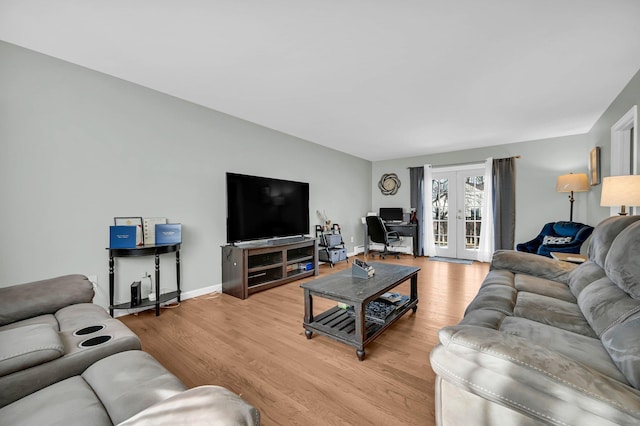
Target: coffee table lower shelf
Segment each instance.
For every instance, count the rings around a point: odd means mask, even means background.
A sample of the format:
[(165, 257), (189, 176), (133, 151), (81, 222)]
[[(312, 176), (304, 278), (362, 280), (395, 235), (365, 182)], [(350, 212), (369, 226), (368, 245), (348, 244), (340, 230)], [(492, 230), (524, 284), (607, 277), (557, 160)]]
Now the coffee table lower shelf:
[(373, 340), (403, 315), (410, 310), (416, 311), (418, 300), (414, 299), (409, 301), (404, 305), (388, 316), (384, 324), (369, 320), (365, 320), (365, 327), (366, 333), (361, 342), (356, 335), (356, 317), (349, 315), (346, 310), (336, 306), (318, 315), (314, 316), (314, 322), (304, 324), (306, 338), (310, 339), (314, 332), (334, 339), (348, 345), (356, 347), (359, 360), (364, 360), (364, 347)]

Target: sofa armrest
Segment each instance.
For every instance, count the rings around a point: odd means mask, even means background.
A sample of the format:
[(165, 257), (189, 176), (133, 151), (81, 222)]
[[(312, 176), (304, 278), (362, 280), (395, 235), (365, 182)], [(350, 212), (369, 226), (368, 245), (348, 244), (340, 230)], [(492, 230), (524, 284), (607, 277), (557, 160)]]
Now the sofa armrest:
[(217, 425), (258, 426), (260, 422), (260, 416), (258, 410), (253, 407), (231, 391), (219, 386), (201, 386), (183, 392), (155, 404), (120, 424), (120, 426), (136, 426), (166, 424), (198, 424)]
[(515, 251), (511, 250), (499, 250), (494, 253), (491, 264), (491, 269), (504, 269), (516, 273), (520, 273), (564, 283), (568, 283), (569, 279), (569, 273), (578, 265), (566, 262), (560, 262), (553, 259), (535, 254)]
[(546, 423), (557, 424), (634, 424), (640, 420), (640, 392), (628, 385), (611, 378), (587, 366), (546, 348), (536, 345), (525, 339), (488, 328), (458, 325), (440, 330), (439, 336), (441, 343), (431, 352), (431, 366), (441, 378), (471, 393)]
[(52, 314), (64, 307), (80, 303), (91, 303), (94, 295), (93, 286), (84, 275), (68, 275), (55, 278), (0, 288), (0, 326), (44, 314)]
[(522, 243), (518, 243), (516, 246), (516, 250), (522, 252), (532, 253), (536, 253), (538, 249), (541, 244), (541, 240), (537, 237), (532, 240)]

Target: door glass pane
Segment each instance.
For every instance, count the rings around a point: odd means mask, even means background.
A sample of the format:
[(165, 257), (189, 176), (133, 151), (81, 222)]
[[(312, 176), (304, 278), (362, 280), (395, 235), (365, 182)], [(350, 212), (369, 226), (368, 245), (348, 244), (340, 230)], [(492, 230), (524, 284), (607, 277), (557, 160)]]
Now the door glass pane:
[(449, 180), (445, 178), (443, 179), (433, 179), (432, 196), (432, 214), (433, 220), (435, 245), (441, 247), (448, 247), (448, 220), (449, 206), (448, 202), (449, 188)]
[(465, 182), (464, 188), (465, 234), (465, 249), (473, 250), (477, 250), (479, 245), (481, 222), (481, 216), (484, 192), (484, 176), (467, 176)]

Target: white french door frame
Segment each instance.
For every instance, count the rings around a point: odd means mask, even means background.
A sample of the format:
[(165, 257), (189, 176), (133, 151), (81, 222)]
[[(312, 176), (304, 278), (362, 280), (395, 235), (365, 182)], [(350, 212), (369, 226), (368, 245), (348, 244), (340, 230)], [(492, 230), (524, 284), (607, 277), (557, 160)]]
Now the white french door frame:
[[(636, 104), (614, 124), (611, 128), (611, 176), (639, 174), (640, 170), (640, 166), (638, 162), (638, 109)], [(629, 214), (633, 215), (638, 213), (638, 207), (629, 207)], [(617, 207), (611, 207), (611, 216), (615, 216), (620, 209)], [(632, 127), (635, 130), (631, 132)]]
[[(466, 234), (467, 222), (465, 214), (465, 183), (468, 176), (484, 176), (484, 163), (474, 164), (435, 168), (432, 169), (432, 180), (448, 179), (449, 183), (448, 188), (448, 194), (447, 217), (446, 225), (447, 229), (447, 245), (442, 245), (436, 244), (436, 255), (438, 256), (473, 260), (477, 260), (478, 254), (478, 249), (468, 249), (466, 242), (467, 236)], [(431, 193), (425, 199), (432, 200)], [(432, 206), (429, 207), (429, 213), (430, 215)], [(432, 185), (428, 185), (427, 188), (432, 188)], [(438, 222), (435, 218), (433, 222)]]

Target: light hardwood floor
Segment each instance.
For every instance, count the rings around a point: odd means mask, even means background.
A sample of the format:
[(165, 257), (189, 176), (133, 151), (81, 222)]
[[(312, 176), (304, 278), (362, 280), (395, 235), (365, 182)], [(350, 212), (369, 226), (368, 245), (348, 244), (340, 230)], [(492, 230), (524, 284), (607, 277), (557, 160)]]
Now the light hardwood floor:
[[(151, 311), (119, 318), (141, 338), (143, 348), (190, 387), (206, 384), (221, 385), (235, 392), (260, 410), (263, 425), (434, 425), (434, 374), (430, 367), (429, 352), (437, 342), (437, 331), (443, 326), (455, 324), (461, 319), (465, 308), (476, 293), (488, 269), (488, 264), (478, 263), (467, 265), (439, 262), (403, 255), (400, 260), (388, 257), (383, 261), (420, 266), (418, 287), (419, 302), (416, 314), (408, 313), (367, 347), (365, 361), (358, 362), (354, 348), (315, 334), (311, 340), (306, 340), (302, 324), (304, 311), (303, 294), (299, 281), (251, 295), (248, 299), (242, 300), (223, 294), (212, 294), (185, 301), (177, 308), (163, 309), (159, 318)], [(342, 262), (333, 268), (326, 265), (320, 265), (320, 276), (351, 267), (351, 258), (349, 264)], [(316, 314), (336, 304), (325, 299), (314, 298)], [(408, 295), (410, 286), (406, 283), (397, 288)]]

